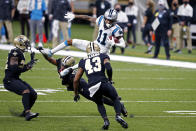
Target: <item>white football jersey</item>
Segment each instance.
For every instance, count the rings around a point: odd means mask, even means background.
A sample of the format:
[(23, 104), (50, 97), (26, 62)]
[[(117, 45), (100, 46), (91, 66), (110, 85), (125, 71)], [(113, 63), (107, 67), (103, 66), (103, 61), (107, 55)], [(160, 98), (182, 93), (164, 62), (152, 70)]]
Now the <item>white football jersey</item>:
[(112, 45), (111, 45), (107, 42), (107, 38), (111, 36), (118, 37), (123, 37), (123, 32), (122, 28), (118, 25), (116, 24), (112, 27), (108, 29), (107, 30), (104, 26), (104, 17), (103, 15), (99, 17), (98, 17), (96, 21), (97, 27), (98, 25), (99, 30), (97, 38), (94, 42), (98, 44), (100, 47), (100, 53), (104, 53), (108, 54), (110, 53), (110, 49)]

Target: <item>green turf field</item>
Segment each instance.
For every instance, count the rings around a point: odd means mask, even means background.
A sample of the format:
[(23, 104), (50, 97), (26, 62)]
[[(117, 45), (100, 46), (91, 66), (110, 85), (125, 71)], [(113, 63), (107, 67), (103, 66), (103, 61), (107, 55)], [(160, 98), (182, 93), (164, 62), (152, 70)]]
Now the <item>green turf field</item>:
[[(133, 131), (195, 131), (196, 129), (196, 85), (196, 70), (180, 68), (147, 65), (143, 64), (139, 64), (116, 62), (111, 62), (114, 70), (114, 76), (115, 86), (118, 92), (125, 104), (129, 113), (135, 116), (132, 118), (125, 118), (129, 125), (128, 130)], [(22, 111), (21, 97), (10, 92), (4, 92), (0, 91), (0, 131), (69, 131), (91, 131), (100, 130), (103, 123), (102, 118), (100, 117), (95, 104), (91, 102), (87, 102), (85, 98), (82, 97), (78, 103), (73, 103), (73, 92), (67, 92), (64, 86), (61, 86), (61, 82), (54, 66), (45, 61), (40, 54), (36, 54), (36, 58), (40, 60), (31, 71), (25, 73), (20, 77), (28, 82), (34, 88), (39, 90), (39, 93), (43, 93), (46, 95), (39, 95), (37, 102), (33, 108), (32, 111), (40, 113), (40, 117), (32, 120), (33, 121), (24, 121), (24, 118), (13, 116), (10, 111), (18, 113)], [(112, 107), (106, 106), (111, 125), (109, 129), (117, 131), (124, 130), (114, 119), (114, 111)], [(0, 83), (1, 85), (4, 74), (4, 68), (8, 51), (4, 51), (0, 50)], [(168, 113), (164, 111), (194, 111), (193, 114), (182, 114)], [(53, 89), (57, 92), (46, 92), (45, 89)], [(27, 62), (29, 59), (29, 54), (26, 52)], [(76, 59), (78, 63), (80, 59)], [(4, 90), (1, 87), (0, 90)]]
[[(125, 104), (130, 115), (133, 114), (134, 118), (125, 118), (129, 125), (129, 131), (196, 131), (196, 82), (196, 70), (180, 68), (169, 67), (140, 64), (117, 62), (111, 62), (114, 70), (114, 74), (113, 78), (115, 82), (115, 86), (118, 92)], [(94, 103), (86, 101), (86, 99), (82, 97), (78, 103), (73, 103), (73, 92), (67, 92), (65, 87), (61, 85), (61, 82), (54, 66), (43, 59), (41, 55), (36, 54), (36, 56), (39, 60), (39, 62), (32, 70), (22, 74), (21, 78), (28, 82), (33, 88), (38, 90), (39, 94), (37, 102), (31, 111), (40, 113), (40, 117), (29, 122), (23, 120), (24, 118), (13, 116), (13, 112), (18, 113), (22, 111), (21, 96), (18, 96), (10, 92), (5, 92), (2, 86), (2, 80), (4, 76), (4, 68), (8, 52), (0, 50), (0, 131), (41, 131), (75, 131), (91, 131), (100, 130), (103, 123)], [(87, 25), (72, 24), (72, 38), (77, 38), (91, 40), (93, 31), (93, 29)], [(192, 54), (188, 54), (186, 49), (183, 49), (182, 54), (176, 54), (171, 52), (171, 59), (175, 60), (196, 62), (196, 52), (194, 49)], [(125, 55), (141, 57), (151, 57), (153, 56), (144, 54), (147, 48), (143, 45), (138, 45), (135, 49), (129, 48), (126, 49)], [(109, 130), (116, 130), (114, 131), (124, 130), (114, 119), (114, 111), (112, 107), (106, 106), (111, 125)], [(18, 22), (13, 22), (14, 36), (20, 35), (20, 28)], [(161, 48), (160, 58), (165, 59), (164, 47)], [(164, 111), (186, 111), (188, 112), (168, 113)], [(44, 47), (51, 47), (51, 43), (47, 43)], [(27, 63), (29, 59), (29, 54), (26, 52)], [(120, 54), (119, 48), (116, 54)], [(76, 50), (75, 48), (71, 47), (71, 50)], [(76, 57), (77, 62), (80, 61)]]

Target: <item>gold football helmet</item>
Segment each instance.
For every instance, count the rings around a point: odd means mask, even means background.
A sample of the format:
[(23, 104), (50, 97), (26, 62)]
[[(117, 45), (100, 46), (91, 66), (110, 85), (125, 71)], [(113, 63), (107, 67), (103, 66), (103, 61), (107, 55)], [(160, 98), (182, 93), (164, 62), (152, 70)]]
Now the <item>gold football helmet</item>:
[(23, 51), (27, 51), (31, 46), (30, 47), (30, 42), (28, 38), (27, 37), (23, 35), (21, 35), (17, 36), (14, 40), (14, 44), (15, 46)]
[(87, 50), (87, 54), (88, 53), (100, 52), (100, 48), (98, 44), (91, 42), (87, 45), (86, 52)]
[(62, 66), (67, 67), (65, 68), (73, 66), (75, 63), (75, 59), (73, 57), (69, 56), (66, 56), (62, 58), (61, 61)]

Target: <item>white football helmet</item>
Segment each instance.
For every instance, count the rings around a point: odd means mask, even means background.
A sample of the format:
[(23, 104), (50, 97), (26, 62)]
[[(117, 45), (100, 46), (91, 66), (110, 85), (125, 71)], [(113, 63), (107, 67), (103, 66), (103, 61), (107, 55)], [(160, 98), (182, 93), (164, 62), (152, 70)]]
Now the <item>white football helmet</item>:
[(113, 23), (106, 23), (106, 25), (108, 28), (112, 28), (110, 27), (114, 26), (115, 23), (117, 19), (118, 13), (115, 9), (109, 9), (105, 12), (104, 17), (104, 19), (107, 20), (111, 21)]

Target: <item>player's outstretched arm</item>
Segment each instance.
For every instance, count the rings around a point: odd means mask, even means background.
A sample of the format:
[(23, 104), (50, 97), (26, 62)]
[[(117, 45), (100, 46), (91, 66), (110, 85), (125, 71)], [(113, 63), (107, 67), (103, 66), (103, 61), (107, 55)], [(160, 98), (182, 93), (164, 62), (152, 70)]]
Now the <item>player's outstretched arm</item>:
[(97, 18), (86, 15), (75, 15), (75, 18), (78, 18), (86, 20), (93, 22), (97, 21), (96, 20), (96, 19)]
[(97, 21), (96, 20), (96, 18), (86, 15), (77, 15), (70, 12), (68, 13), (66, 13), (64, 17), (65, 18), (69, 21), (67, 22), (69, 22), (76, 18), (87, 20), (93, 22)]
[(104, 63), (106, 70), (109, 82), (110, 81), (111, 83), (112, 79), (112, 75), (113, 73), (112, 68), (110, 62), (110, 61), (107, 57), (105, 60), (104, 58)]
[(51, 57), (46, 56), (48, 55), (42, 54), (47, 61), (52, 64), (57, 66), (57, 64), (56, 59), (55, 59)]
[(38, 49), (45, 59), (52, 64), (57, 66), (57, 64), (56, 59), (53, 58), (48, 56), (47, 54), (43, 53), (43, 48), (39, 49)]

